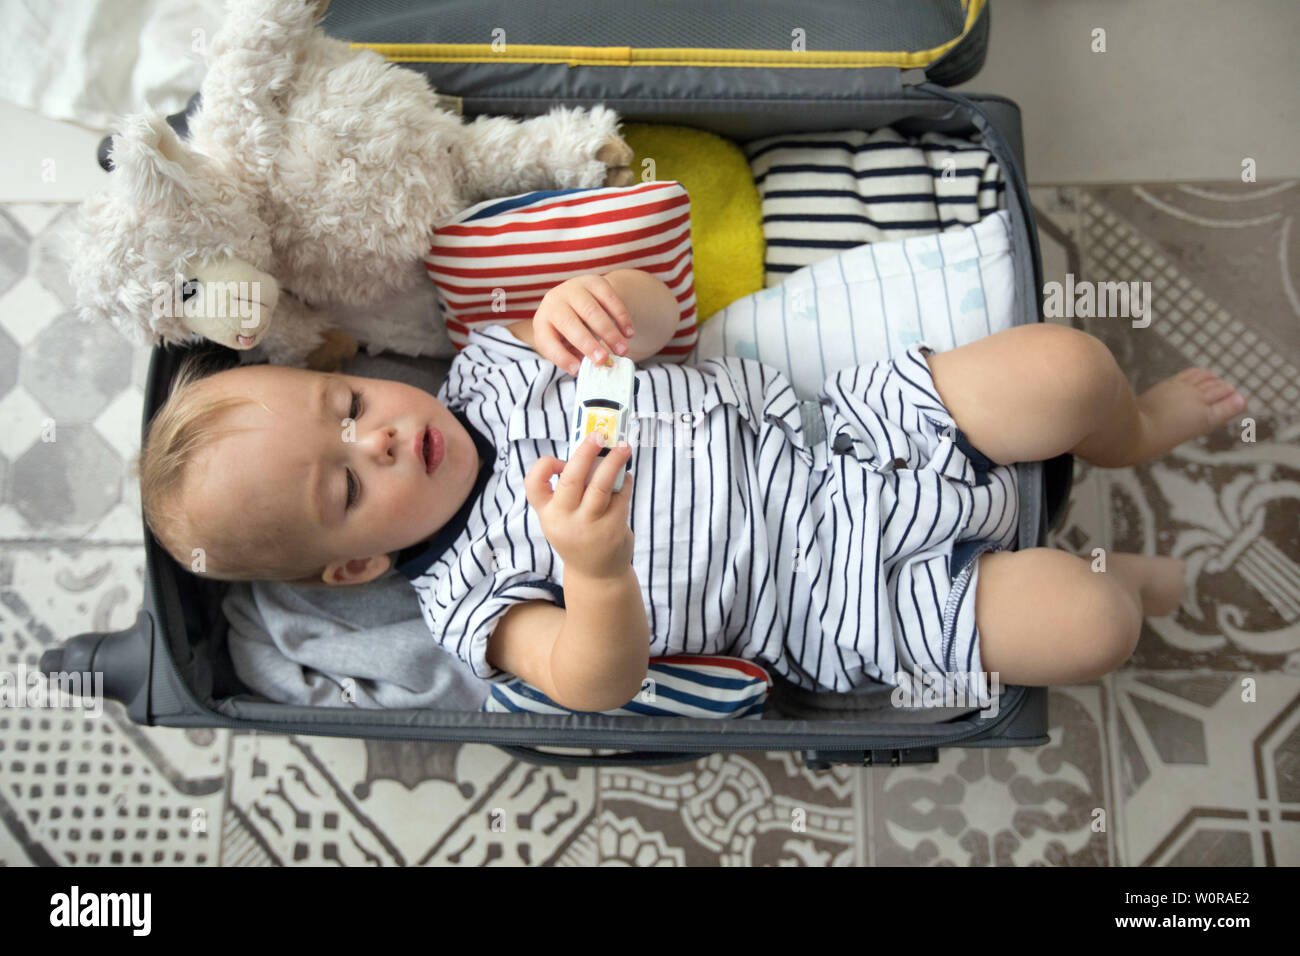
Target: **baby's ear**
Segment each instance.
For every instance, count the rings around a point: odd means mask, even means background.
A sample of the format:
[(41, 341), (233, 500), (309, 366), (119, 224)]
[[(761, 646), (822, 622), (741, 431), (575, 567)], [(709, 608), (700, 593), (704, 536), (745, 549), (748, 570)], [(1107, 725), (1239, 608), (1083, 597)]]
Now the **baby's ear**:
[(327, 585), (340, 586), (364, 584), (376, 579), (386, 572), (391, 565), (391, 558), (386, 554), (362, 558), (350, 559), (344, 562), (333, 562), (323, 570), (322, 579)]

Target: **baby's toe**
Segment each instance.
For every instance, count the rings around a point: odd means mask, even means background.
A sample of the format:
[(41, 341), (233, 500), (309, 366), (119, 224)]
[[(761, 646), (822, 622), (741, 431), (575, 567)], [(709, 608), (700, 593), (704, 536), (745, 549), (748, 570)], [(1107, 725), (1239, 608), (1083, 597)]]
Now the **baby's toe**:
[(1190, 367), (1180, 372), (1174, 376), (1175, 380), (1182, 382), (1189, 385), (1198, 386), (1209, 378), (1214, 378), (1213, 373), (1205, 369), (1198, 367)]
[(1209, 403), (1208, 407), (1212, 425), (1216, 427), (1225, 423), (1243, 411), (1247, 404), (1245, 396), (1229, 388), (1229, 393), (1225, 396)]
[(1212, 404), (1234, 393), (1234, 387), (1215, 376), (1211, 375), (1196, 385), (1205, 401)]
[(1194, 369), (1200, 374), (1187, 380), (1196, 388), (1202, 400), (1206, 405), (1211, 427), (1218, 427), (1243, 411), (1246, 405), (1246, 399), (1229, 383), (1210, 372), (1200, 369)]

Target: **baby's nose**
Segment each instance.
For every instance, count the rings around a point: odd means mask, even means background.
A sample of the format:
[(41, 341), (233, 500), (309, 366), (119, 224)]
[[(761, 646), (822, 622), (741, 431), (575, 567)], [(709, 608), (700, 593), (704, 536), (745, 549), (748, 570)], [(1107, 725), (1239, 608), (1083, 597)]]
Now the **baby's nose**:
[(391, 427), (373, 429), (367, 436), (367, 451), (374, 456), (383, 460), (395, 460), (394, 447), (394, 441), (396, 434), (396, 429)]

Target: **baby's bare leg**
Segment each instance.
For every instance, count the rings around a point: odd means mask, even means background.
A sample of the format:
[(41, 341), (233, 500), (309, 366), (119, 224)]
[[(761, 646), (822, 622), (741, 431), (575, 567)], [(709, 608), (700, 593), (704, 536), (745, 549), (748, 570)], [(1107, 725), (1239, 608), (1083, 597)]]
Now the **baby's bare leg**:
[(1120, 667), (1135, 650), (1144, 616), (1159, 616), (1174, 611), (1183, 592), (1185, 565), (1176, 559), (1117, 553), (1106, 554), (1106, 571), (1092, 571), (1092, 561), (1047, 547), (1020, 551), (984, 553), (979, 559), (975, 609), (983, 668), (987, 672), (997, 672), (1001, 683), (1031, 686), (1065, 685), (1093, 680)]
[(937, 389), (951, 415), (974, 447), (999, 464), (1044, 460), (1068, 451), (1102, 467), (1122, 467), (1152, 460), (1175, 446), (1220, 426), (1245, 409), (1245, 399), (1230, 386), (1203, 369), (1187, 369), (1136, 397), (1107, 347), (1097, 338), (1068, 327), (1041, 324), (1005, 330), (956, 349), (931, 355), (928, 360)]

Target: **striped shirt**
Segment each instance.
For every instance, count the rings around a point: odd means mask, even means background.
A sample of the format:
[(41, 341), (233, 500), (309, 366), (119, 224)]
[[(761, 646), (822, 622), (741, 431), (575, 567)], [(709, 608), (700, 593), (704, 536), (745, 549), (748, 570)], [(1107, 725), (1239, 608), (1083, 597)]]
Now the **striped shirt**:
[[(845, 369), (828, 379), (818, 402), (799, 404), (785, 375), (753, 360), (731, 357), (691, 365), (647, 364), (637, 368), (630, 519), (635, 541), (632, 563), (647, 610), (651, 655), (722, 654), (757, 661), (803, 688), (844, 691), (875, 681), (896, 684), (899, 671), (979, 670), (977, 635), (949, 568), (955, 543), (978, 540), (1008, 547), (1014, 539), (1016, 503), (1008, 468), (978, 471), (933, 388), (926, 364), (915, 347), (893, 362)], [(501, 614), (520, 601), (547, 600), (563, 605), (563, 560), (548, 543), (524, 492), (524, 476), (540, 456), (566, 457), (576, 381), (515, 338), (503, 325), (471, 330), (469, 345), (457, 355), (438, 397), (468, 427), (484, 458), (478, 482), (462, 509), (435, 537), (398, 555), (398, 569), (412, 581), (432, 635), (486, 680), (511, 679), (486, 661), (487, 640)]]

